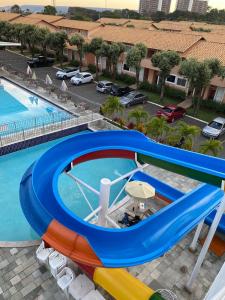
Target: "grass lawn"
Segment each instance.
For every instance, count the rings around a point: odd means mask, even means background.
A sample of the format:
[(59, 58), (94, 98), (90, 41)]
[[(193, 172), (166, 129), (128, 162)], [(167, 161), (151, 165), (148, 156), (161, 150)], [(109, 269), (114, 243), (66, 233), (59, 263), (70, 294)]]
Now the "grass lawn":
[[(216, 112), (216, 111), (201, 107), (198, 116), (194, 116), (193, 108), (189, 108), (187, 111), (187, 114), (198, 118), (204, 121), (209, 122), (213, 120), (215, 118), (221, 116), (221, 117), (225, 117), (224, 114)], [(160, 98), (159, 94), (143, 91), (142, 91), (145, 95), (149, 97), (149, 101), (162, 105), (175, 104), (177, 104), (182, 101), (172, 98), (168, 97), (164, 97), (163, 103), (160, 102)]]

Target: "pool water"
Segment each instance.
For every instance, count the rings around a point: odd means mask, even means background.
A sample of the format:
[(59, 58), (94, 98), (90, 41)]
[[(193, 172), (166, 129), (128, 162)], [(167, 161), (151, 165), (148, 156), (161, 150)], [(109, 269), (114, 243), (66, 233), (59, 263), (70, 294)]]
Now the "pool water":
[[(20, 206), (19, 195), (19, 185), (22, 177), (27, 168), (48, 149), (66, 138), (62, 138), (57, 140), (42, 144), (0, 157), (0, 218), (1, 222), (0, 231), (0, 241), (25, 241), (34, 240), (39, 238), (29, 225), (24, 216)], [(97, 189), (99, 189), (99, 185), (101, 177), (107, 177), (111, 179), (117, 178), (121, 175), (126, 173), (135, 168), (134, 161), (123, 159), (106, 159), (94, 160), (77, 165), (71, 172), (75, 175)], [(58, 188), (65, 205), (73, 212), (83, 218), (91, 212), (79, 190), (75, 183), (67, 176), (63, 174), (59, 177)], [(88, 199), (95, 209), (98, 205), (98, 199), (91, 193), (85, 189), (84, 190)], [(113, 187), (111, 201), (119, 191), (124, 182), (120, 182), (119, 184)], [(89, 131), (85, 131), (77, 134), (84, 134)]]
[(71, 118), (71, 115), (56, 106), (20, 87), (2, 78), (0, 81), (0, 134), (6, 133), (10, 133), (12, 131), (18, 131), (22, 129), (26, 130), (34, 127), (39, 125), (43, 125), (49, 124), (54, 122)]

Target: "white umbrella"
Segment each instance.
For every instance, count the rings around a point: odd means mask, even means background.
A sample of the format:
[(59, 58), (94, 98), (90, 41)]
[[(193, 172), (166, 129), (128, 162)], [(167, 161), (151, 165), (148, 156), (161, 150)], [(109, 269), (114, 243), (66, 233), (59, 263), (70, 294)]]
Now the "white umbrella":
[(29, 65), (27, 67), (26, 73), (27, 75), (31, 75), (32, 73), (32, 71)]
[(69, 89), (68, 88), (64, 80), (63, 79), (60, 89), (61, 89), (61, 91), (65, 92)]
[(53, 84), (52, 80), (48, 74), (46, 75), (45, 84), (48, 85), (52, 85)]
[(125, 190), (127, 194), (133, 198), (138, 201), (141, 201), (149, 199), (155, 196), (155, 188), (148, 184), (148, 183), (140, 181), (131, 181), (126, 184)]
[(32, 80), (37, 80), (37, 77), (35, 72), (33, 72), (32, 76)]

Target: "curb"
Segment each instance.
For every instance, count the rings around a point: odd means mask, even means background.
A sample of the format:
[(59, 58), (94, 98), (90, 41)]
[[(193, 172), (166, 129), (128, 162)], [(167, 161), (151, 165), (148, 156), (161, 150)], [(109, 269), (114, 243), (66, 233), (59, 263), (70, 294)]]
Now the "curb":
[[(209, 123), (205, 121), (200, 119), (187, 114), (186, 113), (186, 117), (190, 118), (199, 122), (206, 124), (207, 124)], [(147, 101), (147, 103), (160, 107), (164, 107), (163, 106), (157, 103), (155, 103), (151, 101)]]

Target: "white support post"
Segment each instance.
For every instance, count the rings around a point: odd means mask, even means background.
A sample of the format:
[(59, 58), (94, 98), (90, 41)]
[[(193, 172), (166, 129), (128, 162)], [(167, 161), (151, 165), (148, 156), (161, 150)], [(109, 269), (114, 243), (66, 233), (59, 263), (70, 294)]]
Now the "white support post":
[[(213, 238), (219, 223), (223, 214), (225, 210), (225, 195), (224, 195), (220, 204), (217, 210), (215, 217), (211, 226), (204, 244), (202, 248), (193, 271), (189, 280), (185, 286), (185, 289), (190, 292), (192, 292), (192, 286), (200, 270), (202, 264), (207, 253), (209, 247)], [(222, 181), (222, 185), (221, 188), (224, 192), (224, 181)]]
[(189, 249), (191, 252), (195, 252), (197, 248), (197, 242), (199, 238), (204, 222), (204, 220), (200, 222), (197, 227), (193, 240), (189, 248)]
[(101, 210), (98, 215), (98, 225), (102, 226), (106, 226), (107, 219), (106, 218), (109, 206), (110, 192), (111, 182), (109, 179), (105, 178), (103, 178), (102, 180), (101, 178), (100, 190), (99, 201), (99, 205), (101, 208)]

